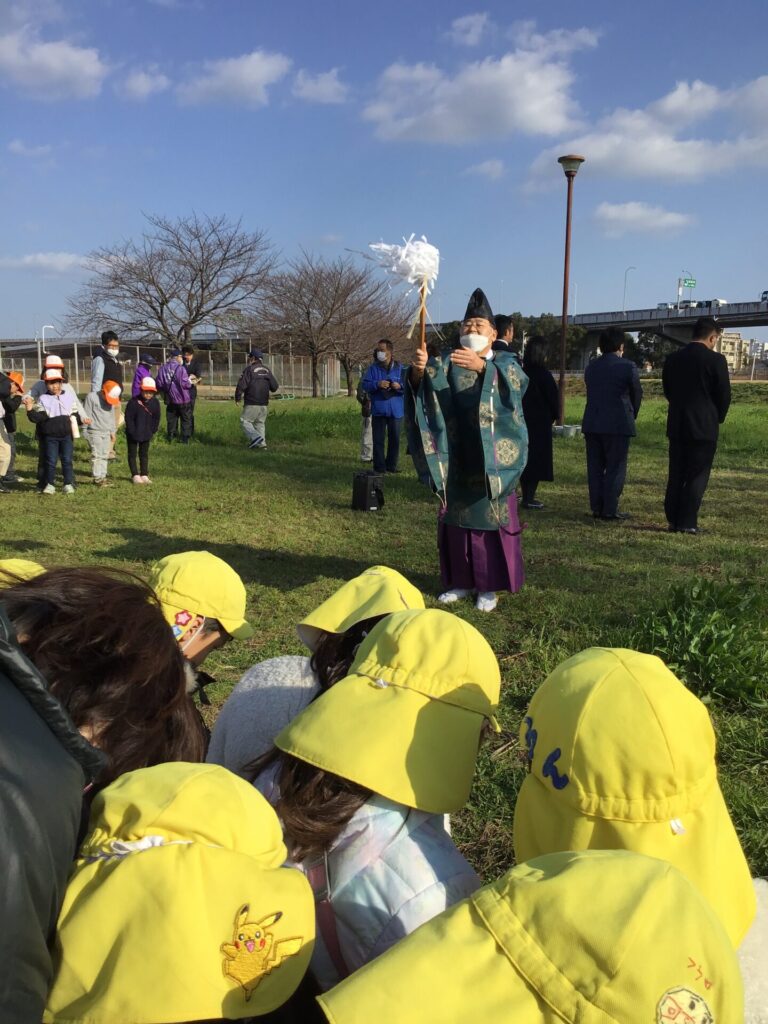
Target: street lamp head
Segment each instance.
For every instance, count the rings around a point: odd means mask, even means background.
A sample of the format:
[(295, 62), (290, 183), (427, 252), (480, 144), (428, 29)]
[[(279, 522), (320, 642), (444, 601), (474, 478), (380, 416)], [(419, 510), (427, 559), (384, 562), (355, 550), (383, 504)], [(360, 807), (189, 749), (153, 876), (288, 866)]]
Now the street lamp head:
[(573, 154), (558, 157), (558, 162), (560, 163), (567, 178), (571, 178), (575, 176), (579, 169), (585, 158), (581, 156)]

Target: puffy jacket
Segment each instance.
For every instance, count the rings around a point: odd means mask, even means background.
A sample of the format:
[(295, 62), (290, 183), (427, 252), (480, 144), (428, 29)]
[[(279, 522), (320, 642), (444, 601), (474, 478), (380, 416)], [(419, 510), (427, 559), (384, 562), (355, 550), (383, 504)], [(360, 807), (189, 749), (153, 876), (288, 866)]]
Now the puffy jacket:
[[(446, 829), (444, 816), (417, 811), (374, 794), (353, 816), (327, 854), (329, 892), (341, 954), (350, 973), (374, 959), (402, 938), (449, 907), (470, 895), (480, 887), (481, 881), (456, 847)], [(329, 955), (319, 921), (311, 967), (319, 986), (325, 991), (339, 981), (339, 975)], [(273, 805), (277, 802), (279, 791), (275, 781), (276, 768), (272, 765), (256, 780), (256, 786)], [(309, 864), (298, 864), (305, 871)]]
[[(363, 377), (362, 384), (363, 390), (371, 397), (372, 416), (389, 417), (399, 419), (404, 417), (404, 402), (403, 395), (405, 386), (406, 370), (400, 363), (393, 361), (389, 367), (380, 363), (372, 363), (366, 371)], [(387, 389), (383, 390), (379, 388), (379, 383), (384, 380), (400, 384), (399, 390)]]
[(163, 393), (170, 404), (179, 405), (189, 404), (191, 397), (192, 386), (186, 368), (175, 359), (169, 359), (159, 370), (156, 382), (159, 391)]
[(81, 737), (60, 703), (49, 693), (45, 680), (17, 646), (14, 632), (0, 605), (0, 852), (4, 879), (0, 889), (0, 1020), (19, 1024), (40, 1024), (53, 973), (49, 951), (76, 848), (84, 788), (100, 774), (103, 757)]
[(107, 352), (103, 346), (96, 356), (92, 360), (90, 392), (99, 392), (105, 383), (114, 382), (123, 387), (123, 368), (119, 361)]
[(46, 393), (39, 397), (34, 407), (27, 413), (29, 420), (37, 425), (37, 431), (41, 437), (57, 437), (61, 438), (71, 436), (71, 415), (76, 414), (81, 420), (86, 417), (84, 410), (74, 393), (63, 391), (57, 396)]
[(145, 402), (141, 397), (134, 397), (128, 401), (125, 412), (125, 426), (128, 439), (135, 442), (140, 442), (150, 441), (159, 428), (161, 416), (160, 402), (154, 396)]
[(246, 406), (252, 405), (263, 406), (268, 405), (270, 393), (276, 392), (279, 386), (277, 380), (269, 369), (259, 362), (247, 365), (236, 386), (235, 397), (236, 402), (243, 400)]

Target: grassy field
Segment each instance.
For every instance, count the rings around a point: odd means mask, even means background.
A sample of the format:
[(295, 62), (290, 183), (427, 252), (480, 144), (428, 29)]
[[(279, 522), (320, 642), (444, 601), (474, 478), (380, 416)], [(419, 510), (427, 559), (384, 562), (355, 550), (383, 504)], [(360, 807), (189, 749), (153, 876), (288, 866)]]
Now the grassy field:
[[(187, 448), (157, 440), (151, 451), (152, 488), (129, 483), (123, 438), (118, 444), (119, 460), (110, 467), (114, 486), (106, 491), (91, 487), (85, 442), (78, 442), (76, 462), (78, 489), (74, 496), (40, 497), (29, 482), (12, 495), (0, 495), (2, 556), (25, 555), (49, 565), (87, 562), (121, 566), (145, 575), (149, 561), (172, 552), (204, 547), (230, 562), (245, 579), (256, 636), (246, 644), (233, 645), (208, 660), (218, 682), (213, 690), (214, 705), (220, 705), (244, 668), (258, 660), (284, 653), (301, 653), (294, 624), (346, 579), (380, 561), (405, 573), (434, 604), (438, 586), (434, 499), (418, 484), (408, 459), (402, 458), (403, 474), (387, 478), (385, 511), (373, 515), (350, 510), (351, 475), (357, 469), (359, 416), (353, 400), (274, 402), (268, 421), (268, 452), (247, 451), (239, 428), (237, 408), (231, 403), (200, 403), (197, 440)], [(646, 614), (667, 586), (696, 575), (766, 586), (768, 541), (768, 403), (761, 391), (751, 391), (748, 401), (735, 403), (724, 429), (702, 516), (705, 533), (695, 537), (666, 534), (662, 505), (666, 469), (665, 402), (653, 397), (641, 409), (638, 437), (633, 441), (623, 507), (634, 517), (624, 524), (596, 523), (588, 516), (583, 440), (555, 441), (555, 482), (539, 489), (547, 510), (528, 514), (524, 542), (527, 582), (520, 595), (503, 597), (495, 614), (485, 616), (463, 601), (455, 610), (484, 631), (500, 660), (504, 680), (501, 719), (505, 731), (483, 755), (471, 805), (455, 819), (455, 834), (479, 871), (490, 878), (512, 863), (511, 826), (515, 795), (523, 773), (515, 734), (530, 695), (553, 667), (588, 645), (623, 645), (637, 617)], [(711, 707), (718, 733), (723, 787), (754, 872), (768, 874), (768, 724), (764, 711), (714, 702)], [(22, 438), (19, 471), (32, 479), (34, 456), (30, 437)], [(569, 398), (567, 421), (578, 422), (584, 399)]]

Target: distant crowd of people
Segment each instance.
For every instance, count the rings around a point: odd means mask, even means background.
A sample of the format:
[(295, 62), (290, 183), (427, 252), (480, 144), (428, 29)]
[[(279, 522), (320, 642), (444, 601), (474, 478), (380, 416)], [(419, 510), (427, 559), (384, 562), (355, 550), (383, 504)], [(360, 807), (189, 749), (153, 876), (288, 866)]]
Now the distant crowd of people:
[(230, 566), (205, 550), (168, 555), (152, 565), (146, 582), (124, 572), (91, 567), (49, 568), (15, 559), (0, 563), (0, 833), (5, 883), (0, 889), (0, 1016), (13, 1024), (176, 1024), (260, 1018), (280, 1022), (444, 1024), (608, 1020), (629, 1024), (705, 1024), (767, 1021), (768, 884), (753, 881), (718, 782), (714, 733), (707, 709), (657, 657), (621, 649), (587, 649), (564, 661), (540, 684), (516, 728), (526, 776), (515, 799), (512, 832), (517, 864), (483, 883), (452, 839), (449, 816), (467, 804), (480, 752), (499, 727), (500, 668), (493, 650), (478, 629), (444, 610), (426, 609), (420, 591), (394, 569), (375, 565), (339, 587), (297, 624), (305, 655), (286, 654), (250, 665), (224, 704), (209, 736), (193, 697), (208, 680), (201, 666), (217, 647), (252, 637), (243, 582)]

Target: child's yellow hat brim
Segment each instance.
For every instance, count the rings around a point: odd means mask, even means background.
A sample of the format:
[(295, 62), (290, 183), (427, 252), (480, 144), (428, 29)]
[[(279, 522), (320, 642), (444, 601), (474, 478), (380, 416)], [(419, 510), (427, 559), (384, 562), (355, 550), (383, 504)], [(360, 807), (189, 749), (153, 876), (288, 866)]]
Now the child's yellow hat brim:
[(452, 614), (437, 610), (413, 610), (391, 614), (377, 624), (361, 645), (348, 676), (329, 689), (303, 710), (274, 741), (283, 751), (399, 803), (435, 814), (459, 810), (469, 798), (483, 723), (494, 716), (499, 698), (500, 676), (497, 660), (484, 637), (472, 626)]
[(386, 566), (373, 566), (344, 584), (330, 597), (310, 613), (296, 628), (300, 639), (313, 654), (323, 633), (342, 634), (359, 622), (404, 610), (424, 608), (423, 595), (402, 574)]
[(514, 868), (500, 879), (427, 923), (317, 1000), (331, 1024), (367, 1024), (374, 1019), (406, 1024), (514, 1021), (520, 1024), (663, 1024), (669, 1021), (724, 1022), (743, 1020), (743, 989), (736, 956), (717, 916), (695, 888), (668, 863), (624, 851), (584, 851), (551, 855)]

